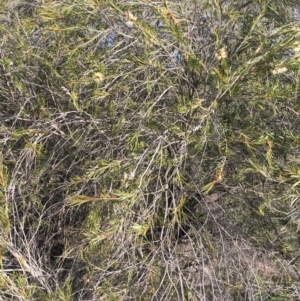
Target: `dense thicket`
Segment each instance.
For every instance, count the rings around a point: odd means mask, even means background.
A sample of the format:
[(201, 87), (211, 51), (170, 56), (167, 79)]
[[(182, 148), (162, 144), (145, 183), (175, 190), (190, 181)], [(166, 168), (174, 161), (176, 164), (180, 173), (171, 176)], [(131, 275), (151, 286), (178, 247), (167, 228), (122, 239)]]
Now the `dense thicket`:
[(1, 146), (0, 169), (0, 300), (293, 300), (299, 300), (299, 244), (300, 130), (299, 107), (300, 24), (295, 21), (297, 10), (296, 1), (264, 0), (242, 1), (226, 0), (148, 1), (73, 0), (53, 1), (16, 1), (0, 3), (0, 136)]

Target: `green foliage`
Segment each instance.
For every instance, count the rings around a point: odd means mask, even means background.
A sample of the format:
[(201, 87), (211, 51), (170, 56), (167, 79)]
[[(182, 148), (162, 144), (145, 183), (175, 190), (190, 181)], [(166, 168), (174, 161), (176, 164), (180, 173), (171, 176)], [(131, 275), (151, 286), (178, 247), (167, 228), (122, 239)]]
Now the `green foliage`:
[(0, 300), (285, 300), (298, 300), (299, 276), (296, 271), (298, 267), (299, 231), (300, 144), (299, 101), (300, 27), (293, 19), (294, 1), (249, 1), (245, 4), (234, 1), (114, 1), (106, 0), (29, 1), (3, 1), (0, 5), (0, 34), (1, 38), (0, 63), (0, 148)]

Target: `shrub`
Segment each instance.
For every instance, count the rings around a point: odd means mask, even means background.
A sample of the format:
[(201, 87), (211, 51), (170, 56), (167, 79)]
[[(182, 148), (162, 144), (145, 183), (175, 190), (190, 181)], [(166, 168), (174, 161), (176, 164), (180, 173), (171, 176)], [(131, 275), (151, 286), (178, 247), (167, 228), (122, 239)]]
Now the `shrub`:
[(299, 26), (292, 15), (297, 4), (290, 1), (249, 1), (239, 5), (234, 1), (142, 1), (65, 1), (8, 1), (1, 3), (1, 85), (1, 153), (0, 167), (1, 203), (0, 295), (3, 300), (285, 300), (299, 300), (298, 250), (299, 246), (299, 117)]

